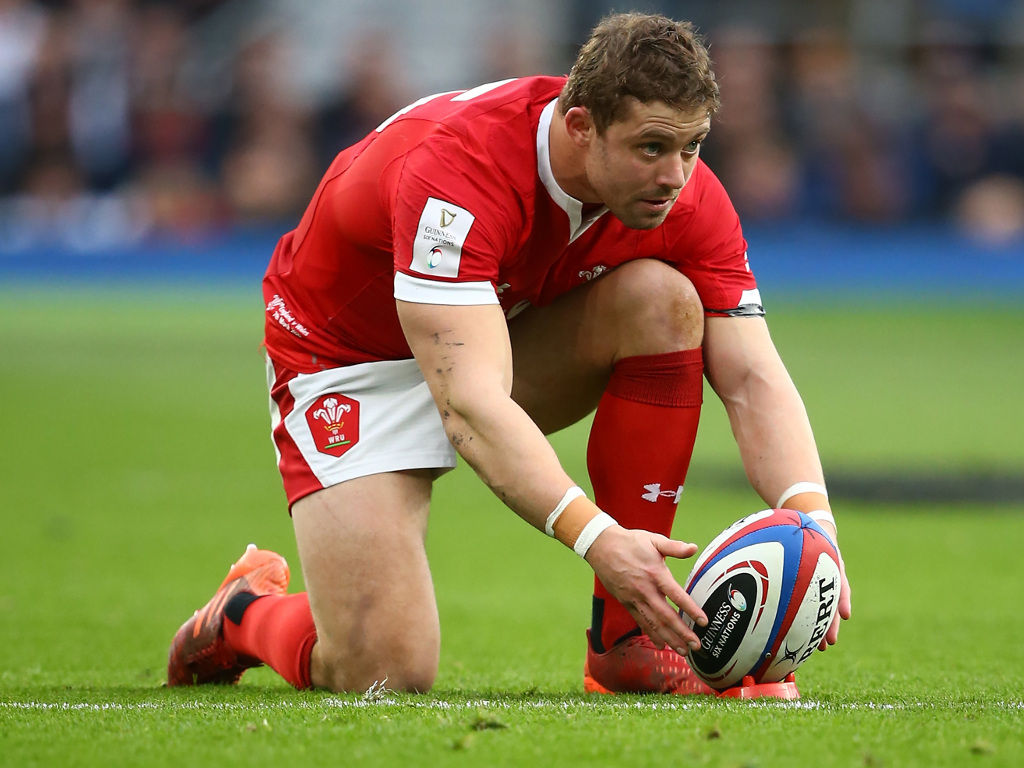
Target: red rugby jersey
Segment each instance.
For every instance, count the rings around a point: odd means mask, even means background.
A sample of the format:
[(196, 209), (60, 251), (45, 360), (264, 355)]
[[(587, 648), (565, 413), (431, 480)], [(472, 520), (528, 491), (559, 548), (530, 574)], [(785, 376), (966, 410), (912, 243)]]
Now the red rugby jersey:
[(758, 314), (762, 311), (737, 215), (718, 180), (700, 160), (664, 224), (653, 230), (630, 230), (603, 209), (585, 217), (580, 203), (564, 193), (553, 180), (548, 154), (548, 129), (564, 78), (528, 77), (427, 97), (399, 112), (358, 144), (340, 153), (327, 171), (297, 228), (280, 238), (264, 279), (267, 349), (274, 360), (298, 372), (312, 372), (329, 366), (412, 357), (398, 320), (394, 299), (439, 304), (500, 304), (509, 318), (529, 305), (544, 306), (563, 293), (630, 259), (654, 257), (674, 265), (694, 283), (708, 314)]

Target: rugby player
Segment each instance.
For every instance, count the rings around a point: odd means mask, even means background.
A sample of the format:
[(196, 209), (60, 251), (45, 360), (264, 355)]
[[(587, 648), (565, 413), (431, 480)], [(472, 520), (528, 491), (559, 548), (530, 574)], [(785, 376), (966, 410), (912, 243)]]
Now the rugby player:
[[(273, 436), (308, 592), (287, 595), (288, 567), (278, 554), (250, 546), (208, 604), (182, 625), (171, 646), (167, 681), (172, 685), (235, 682), (251, 665), (268, 664), (294, 686), (360, 692), (384, 681), (392, 690), (425, 691), (435, 682), (441, 633), (424, 543), (433, 481), (463, 458), (504, 504), (530, 524), (576, 551), (594, 570), (593, 616), (584, 661), (584, 689), (596, 692), (709, 693), (684, 658), (700, 642), (677, 608), (702, 625), (708, 620), (672, 576), (664, 559), (691, 557), (697, 546), (669, 538), (697, 432), (705, 375), (726, 408), (748, 478), (765, 503), (811, 512), (835, 536), (815, 440), (802, 402), (771, 340), (738, 217), (720, 183), (699, 157), (720, 99), (707, 51), (689, 23), (635, 13), (607, 16), (584, 45), (568, 77), (527, 77), (424, 98), (397, 113), (333, 161), (296, 229), (280, 238), (263, 282)], [(564, 470), (545, 436), (595, 412), (586, 455), (593, 499)], [(844, 575), (840, 616), (850, 615), (850, 589)], [(837, 642), (838, 617), (822, 645)]]

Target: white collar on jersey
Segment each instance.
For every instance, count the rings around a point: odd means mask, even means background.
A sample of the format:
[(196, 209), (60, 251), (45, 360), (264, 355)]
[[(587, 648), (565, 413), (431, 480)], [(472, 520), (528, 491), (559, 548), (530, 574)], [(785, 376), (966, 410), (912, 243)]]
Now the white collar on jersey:
[(550, 128), (557, 102), (557, 98), (546, 106), (540, 117), (537, 135), (537, 160), (539, 177), (555, 203), (565, 211), (569, 218), (570, 230), (570, 243), (576, 239), (609, 209), (603, 205), (584, 219), (582, 213), (582, 203), (569, 195), (559, 186), (553, 175), (550, 158)]

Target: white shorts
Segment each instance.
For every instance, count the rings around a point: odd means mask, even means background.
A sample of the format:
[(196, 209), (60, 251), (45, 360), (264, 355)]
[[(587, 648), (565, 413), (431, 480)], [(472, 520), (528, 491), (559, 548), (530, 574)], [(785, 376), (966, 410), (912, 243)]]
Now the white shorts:
[(276, 365), (268, 358), (267, 369), (273, 440), (289, 506), (307, 494), (359, 477), (396, 470), (434, 468), (440, 473), (456, 467), (457, 454), (447, 438), (437, 408), (415, 360), (381, 361), (324, 370), (313, 374), (296, 373)]

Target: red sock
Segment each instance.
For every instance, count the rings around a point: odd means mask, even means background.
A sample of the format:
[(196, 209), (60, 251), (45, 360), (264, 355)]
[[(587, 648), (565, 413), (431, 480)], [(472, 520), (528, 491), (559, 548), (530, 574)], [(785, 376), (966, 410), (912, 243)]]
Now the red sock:
[[(588, 444), (587, 462), (597, 504), (626, 528), (639, 528), (669, 536), (693, 449), (699, 421), (703, 389), (703, 364), (701, 347), (672, 353), (624, 358), (617, 363), (596, 412)], [(591, 638), (595, 651), (600, 652), (610, 647), (624, 635), (636, 629), (637, 625), (626, 609), (610, 595), (601, 582), (595, 578), (594, 605)]]
[(312, 650), (317, 638), (316, 632), (306, 592), (288, 595), (266, 595), (253, 600), (242, 607), (241, 623), (235, 623), (231, 616), (224, 623), (224, 639), (238, 654), (255, 658), (271, 667), (293, 686), (299, 689), (311, 688), (310, 670)]

